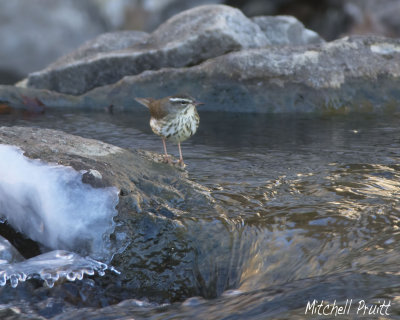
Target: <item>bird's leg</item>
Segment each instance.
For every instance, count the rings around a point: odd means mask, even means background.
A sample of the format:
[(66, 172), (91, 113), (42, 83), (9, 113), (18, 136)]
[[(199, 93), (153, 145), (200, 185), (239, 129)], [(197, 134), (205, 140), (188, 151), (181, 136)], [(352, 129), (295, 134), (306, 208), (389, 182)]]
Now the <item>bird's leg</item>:
[(167, 152), (166, 142), (165, 138), (162, 138), (164, 150), (164, 161), (168, 163), (172, 162), (171, 161), (169, 156)]
[(178, 147), (180, 158), (178, 162), (183, 168), (185, 165), (184, 163), (181, 149), (180, 142), (178, 142)]

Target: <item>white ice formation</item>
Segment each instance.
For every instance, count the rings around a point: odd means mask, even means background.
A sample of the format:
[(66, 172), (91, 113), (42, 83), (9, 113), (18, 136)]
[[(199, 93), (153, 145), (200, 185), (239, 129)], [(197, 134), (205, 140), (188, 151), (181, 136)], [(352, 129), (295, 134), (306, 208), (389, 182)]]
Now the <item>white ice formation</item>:
[[(47, 248), (55, 250), (25, 261), (13, 263), (0, 263), (0, 285), (4, 285), (8, 278), (13, 286), (35, 274), (41, 276), (51, 287), (51, 282), (63, 276), (70, 280), (76, 278), (80, 279), (83, 274), (93, 274), (96, 270), (100, 273), (104, 272), (106, 265), (92, 259), (103, 261), (109, 263), (115, 251), (110, 240), (110, 234), (114, 231), (115, 225), (113, 218), (117, 213), (116, 206), (118, 202), (118, 188), (95, 188), (82, 182), (82, 172), (75, 171), (73, 168), (30, 159), (24, 156), (21, 148), (0, 144), (0, 222), (5, 220), (16, 230)], [(72, 252), (61, 251), (67, 250)]]

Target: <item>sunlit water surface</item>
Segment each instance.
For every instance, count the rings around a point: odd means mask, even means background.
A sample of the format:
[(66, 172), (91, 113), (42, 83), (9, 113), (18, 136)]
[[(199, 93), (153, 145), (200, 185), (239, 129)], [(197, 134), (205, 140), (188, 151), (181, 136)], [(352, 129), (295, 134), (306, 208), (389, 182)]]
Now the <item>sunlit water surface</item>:
[[(307, 301), (323, 299), (345, 305), (346, 299), (353, 299), (355, 303), (363, 299), (372, 304), (384, 299), (391, 302), (390, 317), (400, 316), (400, 213), (400, 120), (398, 116), (353, 115), (329, 117), (306, 115), (262, 115), (206, 113), (200, 111), (201, 123), (196, 135), (182, 144), (183, 154), (191, 179), (210, 188), (215, 199), (226, 211), (229, 217), (236, 226), (240, 241), (234, 250), (242, 261), (237, 291), (212, 300), (191, 300), (162, 308), (131, 303), (109, 310), (109, 320), (126, 317), (126, 308), (139, 319), (144, 318), (162, 319), (167, 318), (230, 319), (303, 318)], [(151, 132), (148, 123), (149, 117), (146, 112), (117, 113), (95, 112), (47, 112), (43, 115), (4, 115), (0, 117), (0, 125), (21, 125), (56, 129), (80, 136), (97, 139), (128, 149), (140, 148), (162, 153), (162, 141)], [(168, 151), (177, 156), (177, 146), (169, 144)], [(97, 311), (100, 320), (102, 312)]]

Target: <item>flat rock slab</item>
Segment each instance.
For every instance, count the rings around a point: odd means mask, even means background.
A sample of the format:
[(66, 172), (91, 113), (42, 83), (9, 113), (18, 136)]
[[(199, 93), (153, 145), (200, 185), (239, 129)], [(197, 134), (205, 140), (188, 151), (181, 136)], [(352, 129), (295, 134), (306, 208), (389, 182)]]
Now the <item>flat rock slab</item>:
[[(54, 130), (23, 127), (0, 127), (0, 144), (19, 146), (27, 157), (40, 160), (46, 163), (69, 166), (82, 173), (82, 181), (95, 188), (116, 187), (120, 190), (117, 208), (118, 214), (114, 219), (116, 226), (114, 232), (109, 236), (114, 252), (111, 264), (123, 273), (114, 279), (104, 279), (107, 286), (116, 286), (115, 290), (126, 290), (162, 301), (172, 301), (200, 294), (216, 296), (239, 278), (232, 275), (232, 271), (223, 270), (230, 265), (231, 254), (229, 226), (221, 209), (216, 206), (207, 189), (189, 180), (186, 171), (160, 162), (161, 156), (143, 151), (130, 151), (95, 140), (82, 138)], [(220, 258), (217, 266), (212, 262), (215, 255)]]

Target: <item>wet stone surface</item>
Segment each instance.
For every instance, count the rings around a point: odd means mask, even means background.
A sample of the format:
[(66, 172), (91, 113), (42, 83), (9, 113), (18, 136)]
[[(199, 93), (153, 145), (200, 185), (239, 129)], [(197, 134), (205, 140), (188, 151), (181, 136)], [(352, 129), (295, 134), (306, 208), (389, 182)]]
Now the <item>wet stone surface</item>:
[[(117, 207), (118, 215), (113, 219), (117, 225), (107, 241), (112, 248), (105, 263), (111, 262), (123, 275), (120, 280), (125, 289), (133, 290), (139, 295), (147, 296), (151, 294), (156, 300), (171, 301), (203, 292), (207, 295), (216, 296), (222, 292), (227, 285), (223, 280), (214, 288), (215, 275), (210, 274), (211, 270), (220, 266), (196, 264), (196, 259), (207, 259), (211, 252), (205, 248), (215, 241), (208, 233), (229, 239), (225, 218), (214, 204), (207, 188), (201, 186), (187, 179), (187, 173), (170, 165), (158, 162), (159, 156), (148, 152), (129, 151), (99, 141), (82, 138), (51, 130), (19, 127), (1, 127), (0, 132), (0, 143), (18, 146), (31, 158), (64, 166), (70, 166), (76, 170), (83, 171), (82, 181), (90, 184), (94, 187), (115, 187), (121, 191)], [(193, 221), (193, 217), (189, 212), (197, 212), (198, 221)]]

